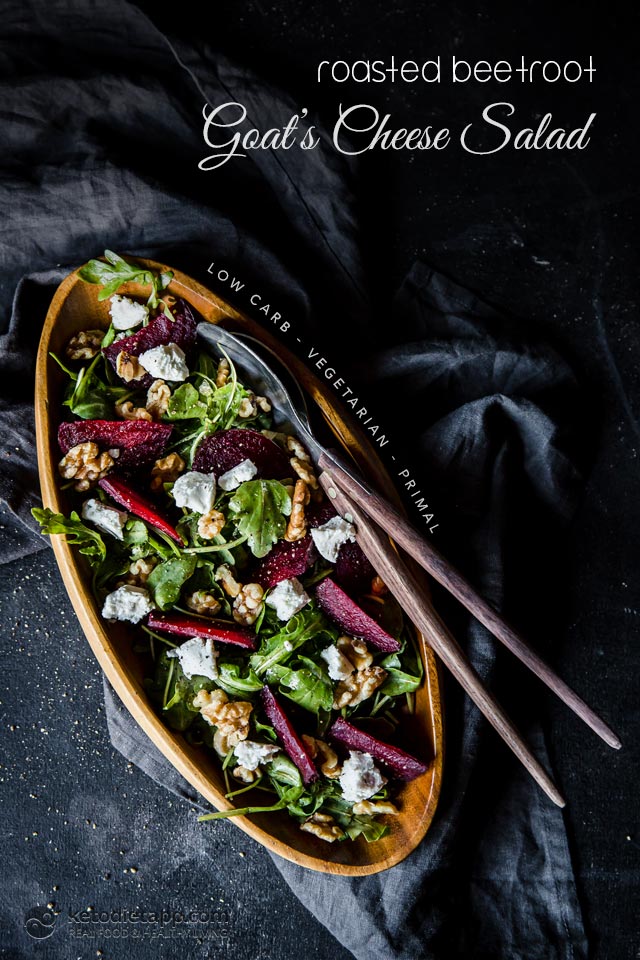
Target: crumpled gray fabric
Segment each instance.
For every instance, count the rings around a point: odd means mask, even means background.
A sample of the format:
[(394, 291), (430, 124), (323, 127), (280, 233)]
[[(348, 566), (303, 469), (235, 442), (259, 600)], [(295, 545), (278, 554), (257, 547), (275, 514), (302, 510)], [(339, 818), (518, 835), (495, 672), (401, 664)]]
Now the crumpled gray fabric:
[[(4, 562), (42, 547), (28, 512), (37, 499), (32, 402), (34, 360), (38, 333), (54, 286), (72, 266), (108, 247), (157, 256), (204, 280), (210, 260), (232, 264), (237, 274), (261, 285), (306, 335), (346, 344), (340, 363), (366, 393), (431, 498), (444, 504), (437, 542), (494, 604), (526, 621), (528, 599), (517, 590), (525, 537), (530, 551), (561, 541), (561, 526), (571, 514), (579, 484), (571, 444), (572, 417), (578, 397), (574, 376), (560, 357), (471, 293), (417, 261), (399, 291), (388, 324), (370, 326), (366, 275), (359, 252), (359, 231), (352, 188), (358, 169), (322, 148), (308, 155), (261, 152), (213, 175), (194, 172), (203, 151), (199, 122), (203, 99), (238, 98), (265, 126), (293, 112), (287, 97), (202, 47), (197, 50), (164, 36), (136, 7), (122, 1), (91, 10), (91, 31), (86, 30), (84, 2), (8, 3), (1, 68), (30, 78), (15, 90), (15, 111), (5, 122), (6, 161), (0, 187), (4, 214), (0, 231), (6, 262), (0, 281), (6, 303), (19, 283), (12, 311), (0, 333), (0, 492), (3, 503), (0, 548)], [(413, 960), (417, 957), (548, 960), (585, 957), (586, 943), (562, 817), (500, 744), (456, 686), (445, 678), (447, 737), (444, 786), (437, 815), (425, 842), (407, 861), (379, 876), (357, 879), (329, 878), (272, 858), (294, 893), (359, 960)], [(526, 678), (517, 672), (517, 692), (501, 680), (503, 662), (487, 632), (438, 594), (436, 598), (482, 676), (498, 688), (543, 762), (549, 763)], [(113, 745), (166, 788), (197, 802), (191, 790), (147, 740), (106, 687), (105, 700)], [(38, 124), (51, 130), (58, 162), (50, 163), (35, 132)], [(26, 29), (25, 11), (37, 14)], [(360, 345), (352, 354), (347, 333)], [(64, 68), (73, 55), (74, 77)]]

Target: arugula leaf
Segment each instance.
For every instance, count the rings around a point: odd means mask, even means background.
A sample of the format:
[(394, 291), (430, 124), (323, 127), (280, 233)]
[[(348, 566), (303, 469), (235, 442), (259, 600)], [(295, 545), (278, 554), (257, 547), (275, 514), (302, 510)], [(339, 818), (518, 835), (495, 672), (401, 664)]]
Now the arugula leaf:
[(240, 696), (257, 692), (262, 688), (263, 684), (251, 668), (243, 675), (243, 664), (232, 662), (220, 662), (218, 665), (218, 672), (217, 685), (223, 689), (226, 693), (233, 695)]
[(136, 264), (130, 264), (113, 251), (105, 250), (104, 255), (107, 262), (92, 259), (79, 270), (78, 274), (83, 281), (103, 287), (98, 295), (98, 300), (104, 300), (114, 295), (123, 284), (133, 282), (151, 286), (151, 292), (148, 300), (149, 306), (156, 307), (159, 301), (158, 294), (168, 286), (173, 277), (173, 273), (168, 271), (158, 274)]
[(31, 512), (40, 525), (42, 534), (52, 535), (65, 534), (69, 543), (79, 547), (79, 552), (87, 557), (92, 566), (97, 566), (105, 560), (107, 555), (106, 547), (101, 535), (84, 524), (76, 511), (72, 511), (68, 519), (63, 514), (55, 513), (49, 509), (33, 508)]
[(208, 405), (202, 399), (197, 389), (190, 383), (185, 383), (176, 389), (172, 394), (166, 414), (165, 418), (172, 421), (187, 419), (204, 419), (208, 413)]
[(89, 366), (80, 370), (75, 379), (75, 384), (68, 398), (64, 401), (64, 405), (68, 406), (75, 415), (83, 419), (112, 419), (114, 404), (132, 394), (130, 388), (120, 385), (109, 385), (102, 380), (98, 373), (98, 365), (104, 365), (104, 358), (99, 352)]
[(147, 587), (152, 592), (156, 605), (162, 610), (168, 609), (178, 601), (182, 587), (187, 580), (193, 575), (196, 567), (196, 557), (191, 555), (184, 555), (169, 559), (157, 565), (152, 571), (147, 580)]
[(149, 538), (147, 527), (141, 520), (129, 519), (126, 523), (123, 532), (123, 541), (126, 546), (139, 546), (147, 542)]
[(263, 640), (257, 652), (251, 656), (250, 663), (258, 676), (262, 676), (274, 667), (291, 657), (292, 653), (310, 639), (328, 630), (324, 615), (310, 604), (292, 618), (275, 634)]
[(199, 817), (197, 821), (202, 822), (227, 818), (235, 816), (243, 816), (260, 813), (274, 812), (285, 808), (288, 804), (296, 801), (302, 791), (302, 787), (291, 787), (283, 793), (278, 802), (270, 806), (254, 806), (207, 814)]
[(280, 692), (285, 696), (303, 708), (318, 715), (321, 711), (331, 710), (333, 701), (333, 688), (325, 666), (301, 655), (298, 659), (304, 666), (298, 669), (293, 669), (280, 665), (273, 666), (269, 672), (269, 679), (276, 678), (279, 683)]
[(240, 533), (247, 538), (249, 547), (254, 555), (259, 558), (264, 557), (269, 551), (274, 543), (284, 535), (286, 528), (285, 518), (291, 514), (291, 499), (284, 485), (275, 480), (249, 480), (240, 485), (229, 502), (229, 509), (235, 516), (236, 525)]

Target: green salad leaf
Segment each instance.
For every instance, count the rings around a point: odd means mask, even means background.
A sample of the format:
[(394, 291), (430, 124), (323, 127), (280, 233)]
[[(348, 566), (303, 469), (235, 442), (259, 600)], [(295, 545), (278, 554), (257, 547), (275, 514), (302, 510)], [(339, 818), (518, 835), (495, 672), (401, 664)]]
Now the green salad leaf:
[(329, 626), (323, 613), (315, 608), (314, 604), (310, 604), (293, 617), (276, 633), (268, 637), (264, 637), (257, 652), (251, 656), (250, 662), (258, 677), (263, 676), (275, 666), (288, 660), (294, 652), (310, 639), (317, 638), (321, 635), (326, 635), (331, 639), (337, 639), (337, 631)]
[(104, 250), (105, 262), (93, 258), (79, 270), (79, 275), (82, 280), (88, 283), (100, 285), (102, 288), (97, 298), (102, 301), (116, 293), (123, 284), (133, 282), (151, 286), (151, 292), (148, 300), (149, 306), (156, 307), (159, 301), (159, 293), (167, 287), (173, 278), (173, 273), (169, 271), (156, 273), (136, 264), (130, 264), (117, 254), (109, 250)]
[(278, 664), (269, 669), (268, 679), (277, 679), (282, 694), (303, 708), (318, 715), (321, 711), (331, 710), (333, 701), (333, 687), (324, 663), (315, 661), (307, 657), (301, 656), (296, 660), (304, 666), (294, 669)]
[(248, 545), (254, 555), (259, 558), (264, 557), (269, 551), (274, 543), (281, 539), (286, 529), (286, 518), (291, 514), (291, 499), (283, 484), (273, 480), (249, 480), (240, 485), (229, 502), (229, 508), (234, 516), (236, 525), (240, 533), (247, 538)]
[(68, 518), (61, 514), (55, 513), (48, 508), (33, 508), (31, 512), (40, 525), (42, 534), (53, 535), (62, 534), (66, 536), (69, 543), (78, 547), (81, 554), (85, 555), (93, 566), (99, 565), (106, 559), (107, 553), (104, 541), (100, 534), (84, 524), (77, 512), (73, 510)]
[(398, 654), (393, 653), (383, 659), (379, 664), (386, 670), (388, 675), (384, 683), (380, 688), (380, 692), (388, 697), (394, 697), (415, 691), (421, 684), (423, 672), (421, 661), (417, 657), (417, 662), (412, 668), (413, 672), (408, 672), (408, 667), (404, 665)]
[(264, 685), (251, 668), (244, 668), (243, 664), (236, 662), (223, 662), (218, 663), (218, 672), (217, 685), (230, 695), (241, 696), (254, 693), (260, 690)]
[(197, 558), (192, 555), (183, 554), (183, 555), (166, 560), (154, 567), (147, 581), (147, 588), (152, 592), (155, 603), (162, 610), (168, 609), (178, 601), (183, 585), (193, 574), (196, 568)]

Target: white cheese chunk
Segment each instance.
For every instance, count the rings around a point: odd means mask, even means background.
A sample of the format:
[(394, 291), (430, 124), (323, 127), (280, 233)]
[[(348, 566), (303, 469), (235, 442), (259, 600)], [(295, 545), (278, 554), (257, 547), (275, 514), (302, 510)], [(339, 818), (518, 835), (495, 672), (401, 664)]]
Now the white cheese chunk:
[(191, 471), (179, 476), (173, 486), (173, 496), (178, 507), (184, 507), (191, 511), (201, 514), (207, 513), (213, 509), (216, 492), (216, 483), (214, 475)]
[(274, 609), (279, 620), (287, 621), (310, 602), (310, 598), (297, 578), (280, 581), (269, 593), (265, 602)]
[(371, 798), (388, 782), (375, 765), (371, 755), (357, 751), (350, 751), (349, 758), (344, 762), (339, 780), (343, 796), (347, 802), (354, 803)]
[(110, 298), (111, 305), (110, 310), (111, 319), (114, 329), (118, 331), (124, 331), (135, 328), (147, 320), (149, 315), (149, 310), (147, 306), (123, 296), (116, 295)]
[(337, 515), (318, 528), (311, 529), (310, 533), (316, 548), (322, 557), (330, 562), (336, 562), (340, 548), (345, 542), (356, 540), (355, 526)]
[(280, 752), (280, 748), (274, 745), (260, 743), (247, 740), (239, 742), (234, 749), (234, 753), (239, 764), (248, 770), (254, 771), (258, 768), (260, 764), (267, 762), (275, 755)]
[(331, 645), (320, 652), (320, 656), (327, 664), (329, 676), (332, 680), (338, 681), (343, 680), (350, 676), (354, 672), (354, 667), (339, 649), (336, 645)]
[(236, 489), (240, 484), (253, 478), (257, 472), (257, 467), (251, 460), (246, 459), (223, 474), (218, 479), (218, 483), (221, 489), (225, 491), (230, 491)]
[(199, 638), (195, 637), (188, 640), (166, 655), (170, 658), (177, 658), (185, 675), (189, 679), (195, 676), (201, 676), (214, 680), (218, 677), (217, 661), (218, 653), (211, 638)]
[(123, 540), (123, 529), (128, 519), (128, 514), (113, 507), (108, 506), (96, 499), (90, 499), (85, 501), (82, 507), (82, 518), (88, 521), (101, 530), (110, 534), (121, 541)]
[(153, 605), (146, 589), (131, 585), (123, 585), (108, 595), (105, 599), (102, 612), (104, 619), (126, 621), (133, 623), (138, 623), (153, 609)]
[(157, 346), (140, 354), (138, 360), (149, 374), (155, 378), (172, 381), (184, 381), (189, 375), (189, 370), (185, 360), (185, 355), (182, 349), (175, 343), (170, 343)]

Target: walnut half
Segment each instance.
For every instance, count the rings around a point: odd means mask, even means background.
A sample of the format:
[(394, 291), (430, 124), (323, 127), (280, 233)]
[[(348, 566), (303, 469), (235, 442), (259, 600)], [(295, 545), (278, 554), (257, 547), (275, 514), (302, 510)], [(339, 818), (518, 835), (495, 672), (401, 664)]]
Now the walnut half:
[(341, 709), (346, 706), (354, 706), (369, 698), (378, 687), (383, 683), (387, 676), (387, 672), (380, 666), (369, 666), (352, 674), (344, 680), (340, 681), (335, 689), (333, 709)]
[(247, 626), (253, 625), (262, 611), (264, 605), (263, 603), (264, 591), (261, 585), (257, 583), (250, 583), (241, 587), (240, 591), (235, 599), (233, 607), (233, 618), (238, 623)]
[(76, 360), (93, 359), (99, 351), (104, 337), (104, 331), (100, 330), (86, 330), (80, 332), (71, 338), (66, 347), (66, 355), (71, 360)]
[(219, 754), (225, 756), (241, 741), (247, 738), (249, 731), (249, 719), (253, 706), (250, 702), (240, 701), (230, 701), (226, 693), (219, 689), (212, 691), (200, 690), (194, 699), (193, 704), (208, 723), (217, 728), (214, 737), (214, 747)]
[(307, 820), (301, 824), (300, 829), (305, 832), (308, 832), (325, 841), (332, 843), (344, 837), (344, 833), (340, 827), (335, 823), (330, 815), (316, 812)]
[(71, 448), (58, 464), (60, 475), (65, 479), (76, 479), (75, 489), (79, 491), (87, 491), (91, 485), (107, 474), (114, 464), (114, 458), (107, 452), (100, 453), (98, 446), (92, 442), (83, 442)]
[(336, 753), (328, 744), (321, 740), (303, 733), (302, 738), (310, 753), (312, 759), (316, 760), (317, 757), (320, 761), (320, 772), (329, 779), (335, 779), (339, 777), (341, 772), (341, 767)]

